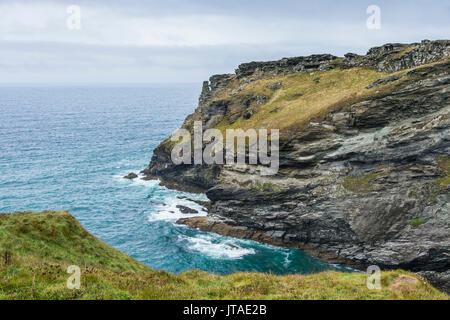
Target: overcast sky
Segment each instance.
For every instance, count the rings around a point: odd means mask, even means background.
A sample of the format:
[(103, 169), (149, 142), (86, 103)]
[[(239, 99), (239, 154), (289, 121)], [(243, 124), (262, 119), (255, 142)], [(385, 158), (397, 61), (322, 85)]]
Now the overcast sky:
[[(450, 39), (450, 1), (376, 0), (335, 1), (323, 0), (298, 1), (270, 0), (217, 0), (103, 1), (0, 1), (0, 84), (96, 84), (171, 83), (199, 82), (208, 78), (212, 74), (232, 72), (242, 62), (270, 60), (316, 53), (330, 53), (341, 56), (348, 52), (363, 54), (371, 47), (390, 42), (417, 42), (423, 39)], [(369, 16), (366, 11), (369, 5), (377, 5), (381, 10), (381, 29), (367, 29), (366, 21)], [(68, 29), (67, 20), (72, 17), (67, 11), (68, 5), (77, 5), (81, 9), (80, 22), (81, 29)]]

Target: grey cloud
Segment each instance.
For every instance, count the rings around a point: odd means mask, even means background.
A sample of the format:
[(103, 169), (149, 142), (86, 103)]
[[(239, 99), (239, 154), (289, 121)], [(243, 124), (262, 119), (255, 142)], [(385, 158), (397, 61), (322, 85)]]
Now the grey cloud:
[[(212, 74), (233, 72), (239, 63), (257, 60), (275, 60), (283, 57), (323, 53), (329, 53), (341, 56), (347, 52), (365, 53), (370, 47), (388, 42), (412, 42), (424, 39), (448, 38), (450, 30), (447, 20), (449, 5), (444, 1), (437, 1), (431, 6), (422, 1), (380, 1), (382, 12), (382, 29), (378, 31), (366, 30), (365, 25), (365, 9), (372, 1), (348, 1), (342, 2), (328, 1), (256, 1), (237, 1), (217, 2), (192, 1), (146, 1), (97, 1), (94, 7), (91, 1), (76, 1), (82, 8), (90, 6), (94, 13), (97, 7), (114, 16), (101, 16), (102, 21), (88, 21), (81, 33), (70, 33), (59, 23), (65, 19), (51, 20), (39, 33), (33, 32), (25, 25), (7, 24), (8, 30), (0, 30), (0, 83), (4, 84), (37, 82), (42, 83), (143, 83), (166, 82), (200, 82)], [(220, 22), (210, 18), (204, 20), (212, 25), (194, 24), (192, 31), (178, 30), (170, 25), (171, 16), (187, 20), (180, 22), (180, 28), (196, 23), (194, 16), (221, 14)], [(177, 41), (183, 44), (183, 35), (195, 39), (198, 32), (199, 43), (176, 45)], [(160, 30), (140, 30), (142, 26), (152, 26), (154, 17)], [(140, 45), (140, 36), (159, 36), (163, 38), (146, 40)], [(24, 5), (40, 3), (33, 1), (21, 1)], [(16, 3), (12, 1), (0, 1), (0, 5)], [(172, 32), (165, 32), (164, 27), (173, 27)], [(139, 23), (127, 29), (129, 23), (134, 24), (137, 18)], [(120, 27), (115, 26), (115, 19), (120, 19)], [(72, 0), (56, 4), (73, 4)], [(52, 1), (44, 4), (52, 6)]]

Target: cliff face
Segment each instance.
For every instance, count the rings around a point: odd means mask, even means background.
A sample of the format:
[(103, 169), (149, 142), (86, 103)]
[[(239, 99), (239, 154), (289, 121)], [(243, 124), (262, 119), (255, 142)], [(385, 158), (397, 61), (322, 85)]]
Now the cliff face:
[(382, 268), (404, 268), (421, 273), (442, 289), (450, 291), (450, 198), (449, 194), (450, 152), (450, 41), (424, 41), (410, 45), (390, 44), (370, 49), (366, 56), (348, 54), (343, 58), (326, 55), (293, 58), (270, 62), (254, 62), (240, 65), (234, 74), (214, 76), (204, 83), (198, 107), (185, 121), (182, 127), (191, 130), (194, 121), (202, 121), (203, 129), (250, 128), (280, 128), (280, 171), (274, 176), (261, 176), (259, 165), (174, 165), (170, 159), (171, 143), (167, 140), (155, 149), (151, 163), (143, 172), (149, 179), (157, 177), (170, 187), (193, 191), (205, 191), (211, 202), (209, 217), (203, 220), (184, 220), (183, 223), (206, 230), (283, 245), (298, 247), (324, 259), (358, 267), (376, 264)]

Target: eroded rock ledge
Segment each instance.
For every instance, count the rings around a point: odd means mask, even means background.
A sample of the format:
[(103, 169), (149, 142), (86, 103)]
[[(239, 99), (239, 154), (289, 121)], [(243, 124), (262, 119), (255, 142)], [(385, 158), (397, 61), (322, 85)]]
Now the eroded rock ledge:
[(310, 244), (297, 242), (290, 242), (285, 240), (270, 236), (263, 232), (254, 230), (241, 226), (232, 226), (211, 217), (192, 217), (190, 218), (181, 218), (176, 223), (207, 232), (212, 232), (224, 236), (255, 241), (265, 243), (276, 246), (294, 248), (300, 249), (306, 252), (312, 256), (332, 263), (342, 264), (355, 269), (362, 269), (366, 266), (356, 262), (345, 258), (333, 253), (323, 250), (319, 247)]

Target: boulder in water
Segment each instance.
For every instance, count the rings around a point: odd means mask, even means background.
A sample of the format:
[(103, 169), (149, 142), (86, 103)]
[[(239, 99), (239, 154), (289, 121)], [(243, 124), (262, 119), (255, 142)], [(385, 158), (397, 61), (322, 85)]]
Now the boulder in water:
[(132, 172), (127, 175), (123, 177), (126, 179), (132, 180), (138, 177), (138, 175), (133, 172)]
[(194, 209), (181, 205), (177, 205), (176, 207), (184, 214), (194, 214), (198, 213), (198, 211)]

